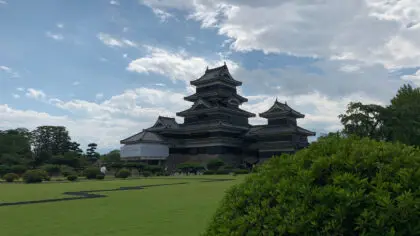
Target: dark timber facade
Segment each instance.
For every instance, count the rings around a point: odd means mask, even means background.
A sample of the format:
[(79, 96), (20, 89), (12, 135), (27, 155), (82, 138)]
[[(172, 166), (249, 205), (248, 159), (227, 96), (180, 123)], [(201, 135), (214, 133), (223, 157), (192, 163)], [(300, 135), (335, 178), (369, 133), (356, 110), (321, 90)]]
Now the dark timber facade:
[[(177, 113), (176, 115), (184, 118), (184, 124), (178, 124), (174, 118), (159, 117), (153, 126), (143, 131), (155, 134), (169, 146), (169, 155), (166, 161), (167, 168), (174, 168), (177, 164), (187, 161), (206, 162), (210, 159), (218, 157), (231, 164), (236, 164), (248, 160), (253, 162), (283, 153), (292, 153), (309, 145), (306, 137), (315, 135), (315, 133), (304, 129), (298, 126), (296, 120), (305, 116), (292, 109), (285, 103), (281, 103), (276, 100), (272, 107), (267, 111), (258, 115), (267, 119), (268, 124), (254, 126), (249, 124), (248, 119), (257, 116), (238, 107), (249, 100), (237, 94), (237, 87), (242, 85), (242, 82), (235, 80), (231, 75), (226, 65), (223, 66), (211, 69), (207, 69), (201, 77), (189, 83), (196, 87), (196, 93), (186, 97), (184, 99), (193, 103), (189, 109)], [(133, 136), (125, 140), (121, 140), (121, 144), (128, 144), (128, 139), (133, 142)]]

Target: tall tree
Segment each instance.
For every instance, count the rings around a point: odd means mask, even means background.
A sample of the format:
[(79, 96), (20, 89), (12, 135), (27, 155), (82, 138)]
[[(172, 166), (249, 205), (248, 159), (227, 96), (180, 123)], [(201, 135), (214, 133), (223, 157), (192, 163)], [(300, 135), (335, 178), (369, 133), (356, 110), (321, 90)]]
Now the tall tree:
[(360, 102), (351, 102), (348, 106), (345, 114), (339, 115), (339, 118), (344, 127), (343, 133), (347, 135), (356, 135), (362, 137), (368, 137), (379, 140), (383, 140), (387, 139), (386, 128), (384, 125), (386, 110), (385, 108), (379, 105), (373, 104), (369, 104), (365, 105)]
[(101, 159), (105, 162), (113, 163), (121, 161), (120, 154), (120, 150), (113, 150), (111, 151), (107, 154), (102, 156)]
[(415, 145), (420, 146), (420, 88), (414, 88), (410, 85), (406, 84), (401, 87), (398, 91), (396, 95), (391, 101), (391, 105), (387, 107), (388, 113), (387, 117), (386, 126), (389, 127), (391, 139), (394, 141), (399, 141), (406, 144), (411, 145)]
[(30, 159), (32, 156), (30, 141), (30, 134), (28, 130), (23, 128), (18, 128), (16, 129), (6, 130), (0, 132), (0, 154), (8, 154), (15, 155), (22, 158)]
[(84, 152), (83, 151), (80, 147), (80, 144), (76, 142), (70, 142), (69, 145), (69, 151), (72, 152), (76, 153), (80, 155)]
[(97, 144), (95, 143), (89, 143), (86, 152), (87, 159), (91, 161), (92, 162), (97, 161), (95, 160), (99, 159), (100, 155), (96, 152), (97, 146)]
[(71, 139), (68, 132), (65, 127), (61, 126), (40, 126), (31, 132), (31, 138), (33, 149), (35, 154), (35, 158), (40, 160), (35, 162), (44, 162), (48, 159), (55, 155), (62, 155), (69, 151), (70, 147)]

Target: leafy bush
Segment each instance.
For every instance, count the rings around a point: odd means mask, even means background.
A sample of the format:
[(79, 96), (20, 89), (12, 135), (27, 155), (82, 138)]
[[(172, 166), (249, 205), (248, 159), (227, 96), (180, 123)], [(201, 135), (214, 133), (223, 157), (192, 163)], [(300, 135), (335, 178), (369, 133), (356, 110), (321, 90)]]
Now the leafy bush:
[(196, 173), (201, 170), (204, 170), (204, 167), (197, 163), (190, 162), (186, 162), (178, 165), (177, 168), (183, 173), (188, 173), (192, 172)]
[(42, 170), (37, 169), (33, 170), (28, 170), (24, 173), (22, 177), (25, 183), (39, 183), (43, 181), (44, 180), (50, 180), (47, 178), (49, 178), (48, 174), (44, 171)]
[(218, 158), (210, 160), (207, 164), (207, 168), (210, 170), (216, 171), (217, 170), (221, 167), (225, 165), (224, 164), (223, 160), (222, 160)]
[(101, 174), (96, 175), (96, 179), (101, 180), (103, 180), (105, 177), (105, 175), (101, 173)]
[(234, 173), (238, 175), (244, 174), (248, 174), (249, 172), (249, 170), (245, 169), (234, 169), (233, 172)]
[(133, 162), (127, 162), (123, 164), (122, 167), (128, 169), (137, 168), (137, 163)]
[(9, 174), (5, 174), (3, 177), (3, 179), (7, 182), (12, 182), (20, 178), (19, 177), (17, 174), (13, 173), (8, 173)]
[(214, 175), (215, 173), (215, 171), (211, 170), (206, 170), (208, 171), (204, 171), (203, 174), (204, 175)]
[(67, 176), (67, 179), (70, 181), (75, 181), (79, 178), (78, 177), (77, 175), (71, 175)]
[(163, 172), (163, 168), (161, 166), (155, 165), (147, 165), (149, 166), (145, 166), (144, 169), (145, 171), (149, 171), (153, 174), (156, 174), (160, 172)]
[(272, 158), (261, 166), (242, 183), (230, 189), (223, 200), (205, 234), (209, 236), (220, 235), (416, 235), (420, 234), (418, 224), (420, 217), (420, 150), (400, 144), (387, 143), (353, 137), (346, 138), (338, 137), (322, 138), (306, 149), (300, 151), (293, 155), (284, 155)]
[(127, 169), (122, 169), (118, 171), (115, 176), (118, 178), (122, 178), (124, 179), (129, 177), (130, 175), (131, 177), (131, 172)]
[(146, 171), (142, 172), (142, 174), (144, 177), (148, 177), (152, 175), (153, 174), (149, 171)]
[(18, 175), (22, 175), (28, 168), (24, 165), (14, 165), (10, 167), (11, 172), (16, 174)]
[(222, 169), (224, 168), (220, 169), (216, 171), (215, 172), (216, 175), (227, 175), (231, 173), (232, 172), (234, 171), (229, 169)]
[(0, 165), (0, 176), (2, 176), (8, 173), (13, 173), (13, 171), (12, 171), (10, 166), (4, 165)]
[(117, 162), (110, 164), (110, 167), (115, 170), (118, 170), (123, 167), (123, 163), (119, 162)]
[(60, 174), (60, 167), (59, 165), (51, 164), (46, 164), (42, 166), (41, 169), (45, 170), (48, 174), (49, 176), (56, 175)]
[(83, 173), (84, 173), (84, 176), (88, 179), (94, 179), (98, 177), (96, 176), (103, 174), (100, 171), (100, 169), (96, 167), (88, 167), (90, 168), (86, 168)]
[(75, 170), (71, 167), (66, 165), (62, 165), (61, 167), (60, 165), (60, 173), (61, 173), (63, 177), (67, 177), (71, 175), (76, 175)]

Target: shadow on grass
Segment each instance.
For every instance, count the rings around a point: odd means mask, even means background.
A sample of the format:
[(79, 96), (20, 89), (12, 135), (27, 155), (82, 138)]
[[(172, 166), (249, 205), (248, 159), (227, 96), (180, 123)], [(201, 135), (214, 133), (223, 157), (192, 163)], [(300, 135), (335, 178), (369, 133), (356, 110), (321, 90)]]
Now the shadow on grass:
[[(114, 189), (90, 190), (86, 191), (70, 192), (66, 192), (62, 193), (71, 197), (58, 198), (54, 199), (47, 199), (31, 201), (9, 202), (4, 203), (0, 203), (0, 207), (9, 206), (24, 205), (44, 203), (55, 202), (67, 201), (78, 200), (89, 199), (109, 197), (107, 195), (101, 194), (96, 193), (103, 192), (125, 191), (136, 190), (140, 190), (146, 188), (163, 186), (178, 185), (182, 185), (190, 183), (188, 182), (178, 182), (180, 183), (160, 184), (155, 184), (138, 186), (128, 187), (122, 187)], [(160, 179), (179, 179), (198, 180), (202, 180), (199, 182), (213, 182), (230, 181), (234, 179), (215, 179), (197, 178), (193, 179), (189, 178), (157, 178)]]

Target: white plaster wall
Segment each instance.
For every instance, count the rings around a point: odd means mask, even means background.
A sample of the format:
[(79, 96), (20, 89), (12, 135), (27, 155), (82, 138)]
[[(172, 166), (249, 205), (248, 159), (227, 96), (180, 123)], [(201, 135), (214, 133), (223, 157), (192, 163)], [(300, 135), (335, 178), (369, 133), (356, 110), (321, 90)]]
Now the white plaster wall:
[(120, 148), (120, 152), (121, 158), (134, 157), (165, 157), (169, 156), (169, 147), (165, 145), (161, 144), (153, 144), (145, 143), (143, 144), (134, 144), (124, 145)]

